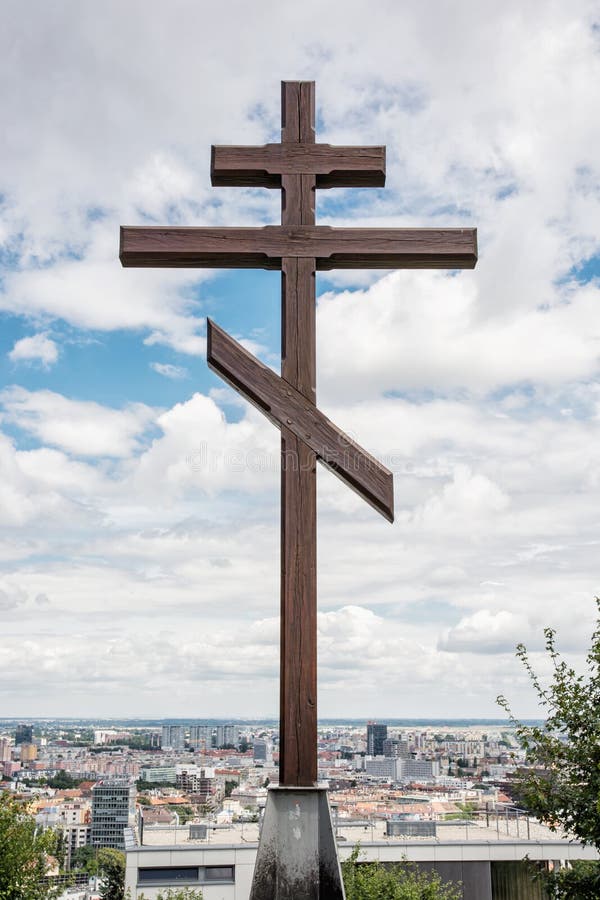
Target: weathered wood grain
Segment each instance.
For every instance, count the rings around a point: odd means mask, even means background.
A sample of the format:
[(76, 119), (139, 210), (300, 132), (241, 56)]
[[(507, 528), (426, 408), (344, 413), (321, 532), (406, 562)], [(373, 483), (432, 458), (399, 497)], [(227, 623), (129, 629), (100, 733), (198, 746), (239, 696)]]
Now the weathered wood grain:
[(123, 266), (154, 267), (184, 267), (280, 269), (283, 257), (316, 258), (316, 270), (371, 268), (473, 268), (477, 260), (476, 229), (393, 229), (333, 228), (326, 226), (303, 225), (299, 227), (267, 226), (260, 228), (131, 227), (122, 225), (120, 256)]
[(315, 144), (315, 81), (282, 81), (281, 86), (281, 143), (294, 143)]
[(265, 414), (276, 426), (285, 428), (309, 446), (320, 460), (388, 520), (393, 522), (393, 492), (392, 473), (377, 460), (361, 448), (290, 384), (253, 356), (218, 326), (209, 320), (207, 358), (209, 366)]
[(290, 144), (268, 144), (261, 147), (243, 146), (213, 146), (211, 156), (211, 182), (213, 186), (227, 186), (281, 188), (281, 175), (288, 174), (309, 174), (315, 176), (317, 188), (352, 187), (383, 187), (385, 183), (385, 146), (364, 147), (336, 146), (325, 144)]
[[(281, 586), (280, 741), (280, 785), (310, 786), (317, 784), (317, 570), (316, 451), (291, 429), (292, 419), (287, 414), (282, 430), (281, 453)], [(314, 256), (302, 259), (283, 257), (281, 262), (282, 276), (282, 373), (286, 399), (295, 391), (302, 407), (313, 408), (316, 400), (316, 352), (315, 327), (316, 305)], [(283, 82), (281, 99), (282, 121), (282, 146), (315, 146), (315, 83)], [(282, 177), (281, 225), (285, 227), (315, 226), (315, 173), (284, 173)]]

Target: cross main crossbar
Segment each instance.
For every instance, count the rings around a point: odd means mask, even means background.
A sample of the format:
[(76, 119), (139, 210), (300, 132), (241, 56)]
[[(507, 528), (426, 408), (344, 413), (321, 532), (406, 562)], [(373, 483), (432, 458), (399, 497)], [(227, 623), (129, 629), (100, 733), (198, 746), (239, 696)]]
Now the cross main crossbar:
[(120, 258), (123, 266), (148, 267), (189, 267), (281, 269), (281, 260), (286, 257), (315, 258), (317, 270), (383, 268), (473, 268), (477, 260), (476, 230), (467, 228), (433, 229), (332, 228), (327, 226), (310, 226), (288, 227), (278, 226), (227, 228), (121, 226)]

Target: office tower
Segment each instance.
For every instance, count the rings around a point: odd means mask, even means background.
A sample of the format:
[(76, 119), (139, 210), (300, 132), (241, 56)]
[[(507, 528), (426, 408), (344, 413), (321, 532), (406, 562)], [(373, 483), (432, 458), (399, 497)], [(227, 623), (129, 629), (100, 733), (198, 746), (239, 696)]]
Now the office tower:
[(387, 725), (378, 724), (370, 721), (367, 725), (367, 755), (372, 756), (378, 756), (383, 755), (383, 743), (387, 736)]
[(97, 783), (92, 790), (91, 845), (98, 847), (106, 847), (125, 850), (124, 829), (133, 824), (135, 812), (135, 798), (136, 794), (135, 785), (123, 778), (113, 780), (104, 780)]
[(161, 748), (164, 749), (183, 750), (185, 745), (184, 727), (179, 725), (165, 725), (162, 727)]
[(20, 724), (16, 726), (15, 739), (15, 745), (26, 744), (31, 744), (33, 741), (33, 725)]

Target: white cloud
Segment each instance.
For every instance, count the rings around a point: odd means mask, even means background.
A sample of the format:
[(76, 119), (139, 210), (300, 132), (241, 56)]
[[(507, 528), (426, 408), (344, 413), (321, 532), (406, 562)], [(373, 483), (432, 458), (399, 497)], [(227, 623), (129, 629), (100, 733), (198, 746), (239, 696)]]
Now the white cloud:
[(183, 491), (201, 492), (214, 498), (221, 490), (256, 491), (276, 485), (279, 466), (279, 432), (259, 413), (247, 408), (247, 413), (239, 422), (229, 423), (215, 402), (207, 396), (196, 393), (187, 402), (177, 404), (155, 420), (162, 433), (141, 456), (132, 471), (132, 478), (137, 490), (151, 494), (158, 492), (174, 497), (181, 495)]
[[(196, 355), (205, 353), (205, 338), (198, 333), (202, 323), (194, 314), (194, 304), (187, 296), (191, 279), (188, 273), (170, 270), (166, 273), (150, 270), (122, 269), (117, 258), (115, 237), (118, 233), (118, 223), (113, 222), (113, 236), (97, 227), (89, 232), (84, 258), (57, 259), (49, 268), (34, 267), (7, 273), (0, 299), (0, 308), (34, 318), (52, 316), (66, 321), (79, 328), (106, 331), (121, 329), (145, 329), (149, 332), (146, 342), (150, 345), (167, 344), (184, 353)], [(193, 281), (200, 280), (196, 274)]]
[(154, 371), (161, 375), (170, 379), (177, 380), (188, 378), (188, 370), (183, 367), (167, 363), (151, 362), (150, 366)]
[(532, 383), (551, 386), (592, 377), (599, 372), (600, 331), (597, 324), (597, 307), (600, 300), (600, 291), (596, 285), (573, 288), (560, 298), (553, 288), (546, 293), (550, 308), (509, 312), (498, 319), (481, 316), (481, 301), (472, 272), (451, 278), (437, 272), (403, 271), (386, 276), (367, 289), (326, 294), (320, 297), (317, 328), (320, 387), (327, 398), (371, 397), (383, 391), (452, 393), (466, 389), (481, 395), (504, 386)]
[(532, 630), (526, 616), (505, 610), (493, 611), (482, 609), (464, 618), (454, 627), (448, 630), (439, 643), (440, 649), (458, 652), (488, 653), (513, 652), (517, 643), (531, 640)]
[(2, 391), (0, 398), (4, 411), (1, 419), (17, 426), (42, 441), (77, 455), (119, 457), (128, 455), (140, 447), (142, 437), (156, 417), (156, 412), (143, 404), (129, 404), (126, 409), (120, 410), (111, 409), (94, 402), (70, 400), (57, 393), (45, 390), (34, 392), (15, 386)]
[(40, 333), (17, 340), (8, 355), (13, 362), (27, 361), (25, 362), (38, 361), (45, 367), (48, 368), (57, 361), (59, 353), (57, 344), (44, 333)]

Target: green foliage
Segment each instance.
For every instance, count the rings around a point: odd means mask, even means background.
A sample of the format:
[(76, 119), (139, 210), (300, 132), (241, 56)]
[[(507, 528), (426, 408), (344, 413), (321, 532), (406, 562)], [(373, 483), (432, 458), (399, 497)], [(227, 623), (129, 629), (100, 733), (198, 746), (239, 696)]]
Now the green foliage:
[(225, 797), (230, 797), (232, 792), (237, 786), (238, 782), (234, 780), (225, 780)]
[[(584, 843), (600, 847), (600, 618), (592, 637), (592, 645), (587, 655), (587, 671), (585, 675), (578, 674), (562, 658), (556, 647), (555, 630), (545, 628), (545, 648), (553, 667), (550, 685), (544, 686), (533, 668), (524, 644), (518, 644), (516, 654), (525, 667), (546, 716), (542, 726), (528, 726), (516, 720), (506, 699), (501, 695), (496, 701), (508, 714), (515, 728), (518, 739), (527, 752), (527, 759), (538, 768), (521, 770), (516, 779), (519, 797), (529, 810), (553, 830), (562, 827)], [(596, 600), (600, 614), (600, 601)]]
[(361, 864), (358, 860), (360, 850), (356, 847), (347, 861), (342, 862), (342, 872), (347, 900), (459, 900), (463, 893), (459, 886), (449, 883), (443, 883), (437, 874), (419, 873), (416, 867), (407, 863), (395, 864), (388, 867), (378, 862)]
[(90, 845), (86, 845), (76, 849), (72, 855), (71, 860), (71, 870), (84, 872), (90, 875), (96, 875), (98, 872), (97, 848)]
[(49, 778), (42, 777), (36, 778), (29, 778), (25, 777), (21, 779), (21, 782), (28, 787), (48, 787), (59, 790), (76, 788), (81, 784), (84, 779), (78, 779), (73, 777), (64, 770), (59, 770), (55, 775)]
[(477, 804), (468, 801), (464, 803), (458, 802), (455, 804), (460, 812), (446, 814), (444, 818), (447, 820), (458, 820), (463, 821), (468, 820), (470, 821), (474, 819), (477, 808)]
[(572, 863), (572, 868), (566, 868), (546, 876), (548, 894), (555, 900), (597, 900), (600, 895), (600, 864), (596, 861), (577, 860)]
[(98, 872), (102, 878), (102, 886), (100, 893), (102, 900), (124, 900), (125, 894), (125, 871), (126, 861), (125, 854), (118, 850), (110, 848), (101, 848), (98, 852), (97, 860), (98, 862)]
[(50, 830), (39, 832), (36, 828), (35, 820), (12, 798), (5, 792), (0, 794), (0, 900), (50, 900), (62, 892), (62, 888), (54, 888), (45, 878), (49, 856), (54, 855), (57, 845), (57, 834)]
[[(178, 814), (180, 825), (184, 825), (195, 817), (195, 812), (192, 806), (185, 804), (166, 804), (162, 807)], [(206, 815), (210, 810), (211, 808), (209, 804), (200, 804), (200, 810), (205, 810), (202, 814)]]
[(150, 747), (151, 740), (149, 734), (135, 734), (130, 736), (127, 740), (120, 742), (119, 746), (120, 746), (135, 750), (142, 750)]
[(70, 774), (63, 770), (59, 770), (56, 774), (47, 780), (47, 785), (52, 788), (57, 789), (70, 789), (77, 788), (82, 783), (82, 779), (78, 779), (71, 776)]

